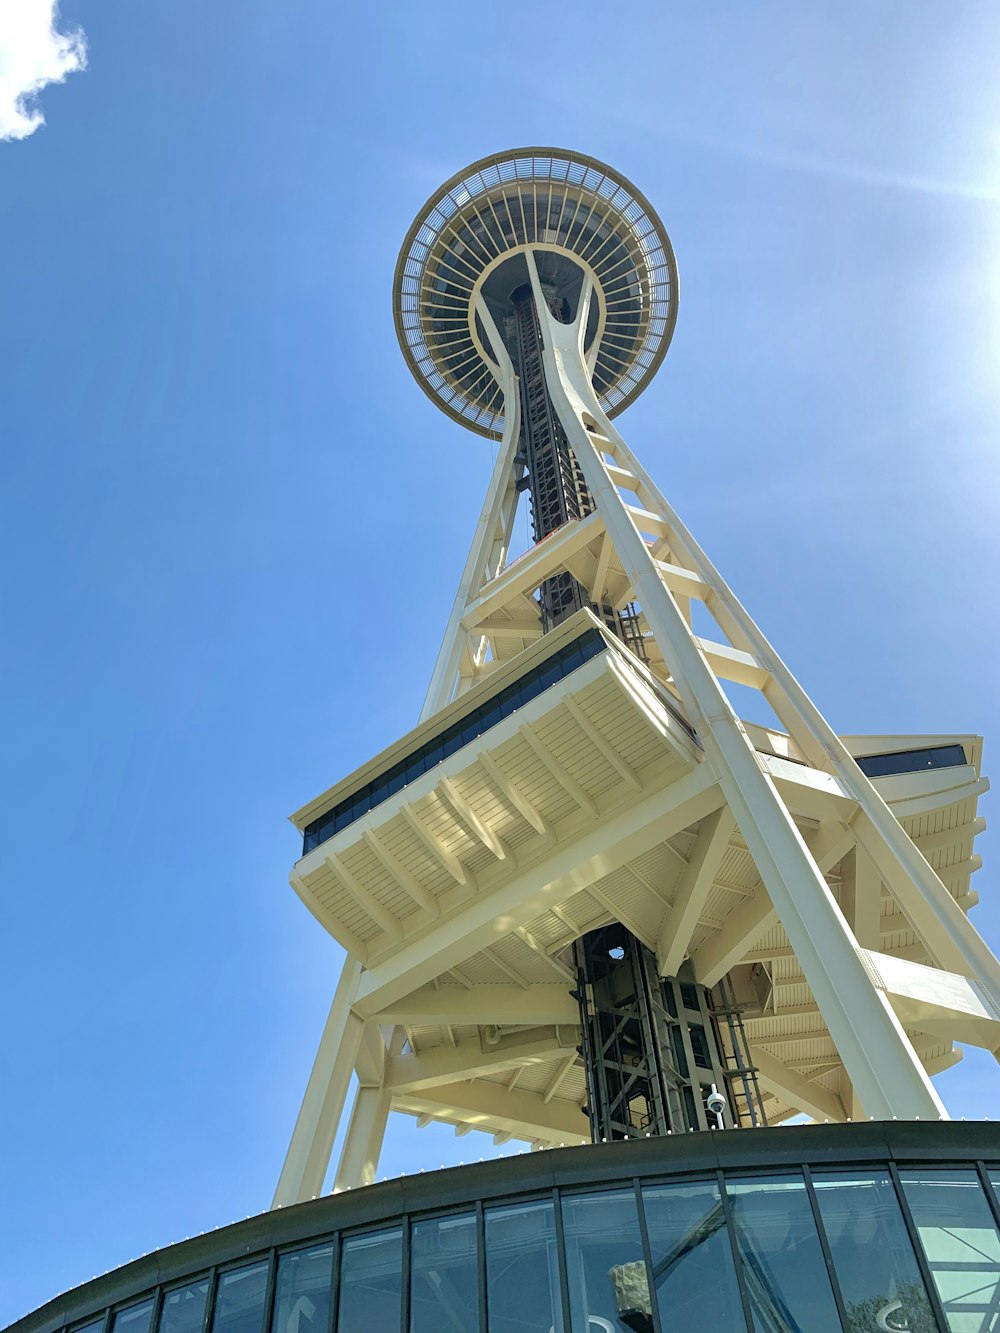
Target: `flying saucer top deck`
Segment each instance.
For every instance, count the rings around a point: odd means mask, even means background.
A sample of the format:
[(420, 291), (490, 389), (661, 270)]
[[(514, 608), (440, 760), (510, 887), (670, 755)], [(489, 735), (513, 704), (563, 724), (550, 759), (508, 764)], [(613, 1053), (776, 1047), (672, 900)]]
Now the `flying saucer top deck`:
[(473, 298), (480, 290), (501, 326), (505, 294), (519, 279), (518, 263), (528, 275), (522, 252), (533, 249), (542, 279), (556, 298), (570, 306), (584, 273), (591, 274), (596, 292), (588, 334), (594, 382), (603, 407), (612, 417), (634, 401), (658, 367), (670, 341), (676, 317), (678, 272), (666, 230), (648, 202), (625, 178), (592, 158), (556, 149), (530, 148), (489, 156), (457, 174), (432, 196), (416, 218), (402, 246), (394, 280), (394, 319), (403, 353), (420, 386), (449, 416), (481, 434), (496, 438), (503, 430), (503, 395), (489, 355), (489, 341), (473, 309)]

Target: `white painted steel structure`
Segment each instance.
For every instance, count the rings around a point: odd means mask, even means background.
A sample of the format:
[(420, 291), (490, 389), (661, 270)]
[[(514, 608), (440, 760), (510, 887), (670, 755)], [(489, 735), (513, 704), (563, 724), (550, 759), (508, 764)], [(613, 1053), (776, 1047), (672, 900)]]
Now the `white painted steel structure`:
[[(571, 946), (580, 935), (616, 919), (656, 952), (662, 975), (675, 974), (686, 959), (706, 986), (729, 974), (746, 1006), (746, 1028), (771, 1124), (802, 1111), (817, 1119), (944, 1117), (929, 1076), (961, 1058), (954, 1039), (1000, 1048), (1000, 965), (968, 920), (979, 818), (981, 741), (972, 736), (841, 738), (834, 733), (616, 430), (610, 417), (641, 389), (662, 358), (676, 318), (676, 274), (668, 239), (653, 210), (626, 181), (587, 158), (539, 148), (487, 159), (447, 183), (416, 219), (397, 267), (397, 328), (412, 370), (448, 413), (483, 433), (502, 433), (498, 457), (417, 729), (292, 817), (301, 829), (557, 652), (586, 626), (607, 637), (605, 649), (305, 853), (290, 877), (297, 893), (349, 953), (274, 1200), (279, 1205), (320, 1193), (352, 1074), (359, 1084), (335, 1184), (340, 1188), (373, 1180), (389, 1109), (542, 1144), (587, 1141)], [(596, 507), (513, 561), (508, 556), (517, 500), (519, 412), (516, 375), (485, 291), (489, 273), (514, 253), (522, 257), (541, 323), (547, 388)], [(639, 661), (585, 609), (543, 636), (534, 595), (543, 581), (566, 570), (602, 605), (638, 604), (648, 661)], [(966, 763), (869, 780), (856, 756), (961, 745)], [(579, 300), (564, 323), (546, 303), (539, 256), (557, 253), (580, 268)], [(725, 690), (728, 680), (761, 691), (783, 730), (741, 722)], [(709, 638), (692, 627), (692, 602), (702, 603), (717, 627)], [(622, 290), (629, 300), (627, 328), (611, 316)], [(599, 247), (625, 257), (608, 274)], [(447, 290), (460, 268), (465, 298)]]

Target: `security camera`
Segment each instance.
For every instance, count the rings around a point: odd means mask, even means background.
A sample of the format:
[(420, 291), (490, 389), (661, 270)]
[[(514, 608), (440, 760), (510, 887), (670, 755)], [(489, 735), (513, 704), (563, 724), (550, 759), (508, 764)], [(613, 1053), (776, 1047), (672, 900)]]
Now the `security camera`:
[(706, 1100), (706, 1107), (709, 1113), (716, 1117), (718, 1128), (723, 1128), (723, 1115), (727, 1107), (727, 1101), (725, 1097), (717, 1088), (714, 1083)]

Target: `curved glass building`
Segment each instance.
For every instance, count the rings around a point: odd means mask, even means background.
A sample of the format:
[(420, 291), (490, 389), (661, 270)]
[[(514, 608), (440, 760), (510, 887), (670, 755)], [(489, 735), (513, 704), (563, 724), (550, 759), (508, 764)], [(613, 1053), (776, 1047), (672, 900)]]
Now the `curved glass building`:
[(1000, 1135), (994, 1125), (962, 1122), (930, 1125), (891, 1123), (698, 1133), (543, 1152), (399, 1179), (277, 1210), (150, 1254), (60, 1297), (11, 1327), (10, 1333), (568, 1333), (686, 1333), (691, 1330), (749, 1333), (981, 1333), (1000, 1328)]

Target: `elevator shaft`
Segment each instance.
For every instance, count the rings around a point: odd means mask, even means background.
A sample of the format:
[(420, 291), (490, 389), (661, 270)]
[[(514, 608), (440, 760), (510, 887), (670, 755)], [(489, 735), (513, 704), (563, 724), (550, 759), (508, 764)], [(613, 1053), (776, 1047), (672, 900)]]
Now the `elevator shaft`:
[[(536, 544), (570, 520), (586, 518), (595, 506), (548, 391), (545, 376), (540, 326), (532, 287), (527, 283), (511, 293), (512, 318), (507, 322), (510, 350), (519, 381), (521, 404), (521, 432), (519, 461), (526, 467), (531, 499), (533, 537)], [(539, 608), (544, 632), (586, 606), (642, 660), (646, 660), (645, 644), (638, 628), (636, 609), (631, 604), (620, 614), (613, 606), (595, 600), (569, 572), (562, 572), (544, 581), (539, 590)], [(553, 292), (544, 293), (556, 318), (562, 318), (562, 299)]]

